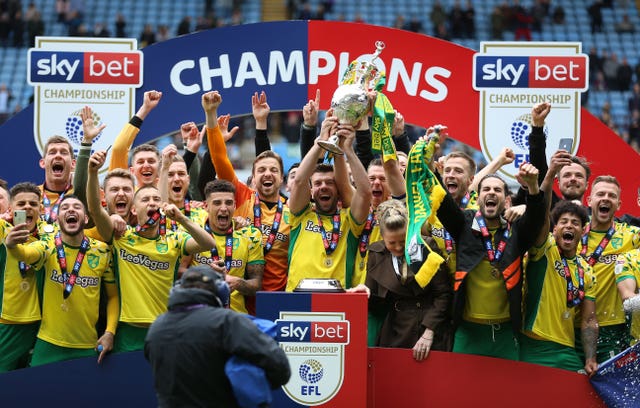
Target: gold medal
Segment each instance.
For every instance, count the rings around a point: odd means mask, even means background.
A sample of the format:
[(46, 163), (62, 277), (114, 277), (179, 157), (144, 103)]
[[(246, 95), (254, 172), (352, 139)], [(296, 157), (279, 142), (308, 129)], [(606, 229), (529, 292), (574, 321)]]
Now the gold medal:
[(24, 292), (28, 291), (30, 289), (30, 285), (28, 281), (24, 280), (22, 280), (20, 284), (20, 289)]
[(562, 318), (565, 320), (568, 320), (571, 316), (570, 312), (569, 310), (565, 310), (562, 314)]
[(47, 224), (43, 226), (43, 228), (44, 232), (49, 233), (55, 232), (54, 231), (55, 229), (53, 225), (49, 224)]
[(501, 278), (501, 274), (500, 272), (497, 268), (493, 268), (492, 272), (491, 270), (491, 274), (495, 279), (499, 279)]
[(331, 258), (325, 258), (325, 259), (324, 263), (326, 267), (331, 267), (333, 262)]
[(68, 312), (69, 310), (69, 309), (68, 305), (66, 301), (64, 301), (61, 305), (61, 310), (64, 312)]

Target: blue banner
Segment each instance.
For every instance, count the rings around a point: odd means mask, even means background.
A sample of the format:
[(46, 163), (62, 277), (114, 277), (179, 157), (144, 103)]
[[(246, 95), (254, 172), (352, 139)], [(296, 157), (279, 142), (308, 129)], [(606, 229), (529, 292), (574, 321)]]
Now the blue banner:
[(605, 402), (609, 407), (616, 408), (636, 407), (640, 406), (640, 343), (638, 343), (601, 364), (595, 376), (591, 378), (591, 383), (598, 394)]

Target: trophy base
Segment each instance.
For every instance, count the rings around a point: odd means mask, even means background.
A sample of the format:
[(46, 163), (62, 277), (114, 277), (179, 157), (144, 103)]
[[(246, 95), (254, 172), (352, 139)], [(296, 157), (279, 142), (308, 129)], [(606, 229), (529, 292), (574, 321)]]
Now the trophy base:
[(305, 292), (328, 293), (341, 293), (345, 292), (338, 280), (330, 278), (319, 278), (315, 279), (311, 278), (306, 278), (301, 280), (293, 292)]
[(319, 141), (317, 142), (320, 147), (336, 155), (344, 155), (343, 151), (338, 145), (334, 143), (330, 140), (326, 141)]

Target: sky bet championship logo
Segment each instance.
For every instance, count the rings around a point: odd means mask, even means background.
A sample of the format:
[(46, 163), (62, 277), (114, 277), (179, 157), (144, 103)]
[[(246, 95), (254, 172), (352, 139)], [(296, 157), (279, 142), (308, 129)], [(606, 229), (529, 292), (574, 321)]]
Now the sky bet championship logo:
[(544, 102), (551, 103), (552, 109), (545, 121), (544, 131), (547, 138), (547, 160), (561, 146), (570, 145), (571, 153), (575, 153), (579, 148), (580, 92), (588, 89), (588, 57), (581, 53), (581, 43), (526, 43), (483, 42), (473, 60), (473, 88), (479, 91), (480, 105), (479, 136), (481, 148), (487, 162), (494, 160), (504, 148), (512, 149), (515, 156), (514, 162), (503, 167), (499, 172), (515, 181), (515, 177), (521, 164), (529, 160), (529, 136), (532, 130), (531, 110), (536, 105)]
[(278, 332), (277, 339), (288, 357), (293, 371), (297, 372), (283, 388), (285, 393), (294, 401), (305, 406), (314, 406), (323, 404), (332, 399), (339, 391), (344, 379), (344, 369), (345, 347), (349, 342), (350, 322), (345, 319), (344, 313), (318, 312), (280, 312), (280, 318), (276, 321)]
[(93, 121), (98, 127), (102, 122), (110, 125), (94, 140), (93, 150), (106, 150), (115, 138), (119, 129), (133, 114), (135, 107), (135, 88), (140, 87), (143, 81), (143, 55), (137, 48), (136, 39), (117, 39), (36, 37), (36, 48), (30, 49), (28, 54), (27, 75), (28, 81), (34, 88), (34, 137), (41, 154), (48, 138), (54, 135), (63, 135), (68, 138), (77, 155), (83, 136), (81, 113), (84, 106), (90, 106), (93, 111)]
[(525, 57), (511, 56), (486, 56), (475, 54), (474, 59), (474, 89), (495, 88), (565, 88), (586, 90), (588, 85), (588, 62), (587, 55), (566, 57), (562, 56), (529, 56)]

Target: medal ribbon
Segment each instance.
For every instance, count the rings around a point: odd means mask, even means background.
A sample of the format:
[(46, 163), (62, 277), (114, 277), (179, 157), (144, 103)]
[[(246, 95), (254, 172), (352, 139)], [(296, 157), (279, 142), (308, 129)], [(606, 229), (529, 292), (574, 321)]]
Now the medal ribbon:
[[(266, 242), (263, 250), (263, 254), (266, 255), (271, 249), (275, 240), (280, 224), (282, 216), (283, 210), (283, 199), (279, 197), (277, 205), (276, 213)], [(254, 220), (253, 225), (257, 228), (259, 228), (262, 232), (261, 213), (260, 201), (259, 197), (258, 192), (255, 192), (255, 198), (253, 210), (254, 214)]]
[[(184, 214), (188, 219), (190, 216), (190, 200), (186, 199), (184, 201)], [(175, 220), (171, 220), (171, 230), (175, 232), (178, 228), (178, 224)]]
[[(225, 266), (228, 273), (231, 269), (232, 260), (233, 240), (233, 226), (227, 232), (225, 238)], [(220, 259), (219, 253), (216, 244), (210, 251), (213, 262), (217, 263)], [(205, 224), (205, 230), (211, 234), (213, 234), (208, 221)]]
[(581, 256), (585, 257), (589, 265), (592, 266), (597, 262), (599, 258), (602, 254), (615, 232), (615, 223), (612, 223), (612, 225), (602, 239), (597, 247), (592, 254), (587, 257), (586, 256), (590, 229), (590, 225), (587, 225), (585, 232), (582, 237), (582, 248), (580, 254)]
[(45, 188), (43, 183), (43, 197), (44, 215), (44, 219), (47, 223), (51, 224), (57, 221), (58, 210), (60, 201), (64, 198), (65, 194), (67, 193), (71, 186), (69, 185), (66, 186), (64, 191), (59, 195), (55, 203), (51, 207), (51, 202), (46, 193)]
[(159, 231), (160, 235), (166, 235), (166, 220), (165, 215), (160, 212), (160, 210), (156, 210), (148, 219), (143, 225), (136, 225), (135, 230), (137, 232), (141, 232), (146, 230), (153, 226), (156, 222), (160, 221), (159, 224)]
[(63, 296), (64, 300), (68, 298), (72, 291), (77, 277), (86, 253), (89, 247), (89, 240), (86, 236), (84, 237), (74, 263), (72, 270), (70, 274), (67, 271), (67, 261), (60, 233), (59, 231), (55, 236), (54, 241), (56, 248), (57, 257), (64, 283)]
[(319, 228), (321, 233), (326, 255), (330, 255), (334, 252), (337, 247), (338, 242), (340, 237), (340, 227), (341, 223), (340, 210), (340, 206), (337, 207), (336, 213), (332, 217), (332, 227), (333, 227), (330, 240), (327, 238), (327, 234), (324, 228), (320, 214), (316, 211), (317, 219)]
[(578, 272), (578, 288), (575, 288), (573, 282), (570, 269), (569, 268), (568, 263), (565, 257), (561, 255), (561, 260), (562, 260), (565, 278), (567, 282), (567, 307), (571, 308), (572, 307), (579, 305), (584, 298), (585, 294), (584, 285), (584, 270), (579, 262), (576, 258), (576, 264)]
[(369, 241), (371, 233), (376, 222), (375, 214), (372, 208), (369, 213), (362, 233), (360, 238), (359, 247), (359, 251), (360, 255), (364, 258), (366, 254)]
[(507, 228), (505, 229), (499, 242), (496, 249), (494, 248), (490, 233), (486, 225), (484, 218), (478, 209), (475, 216), (476, 222), (477, 222), (481, 232), (483, 241), (489, 262), (499, 262), (504, 252), (508, 240), (510, 235), (510, 224), (507, 224)]

